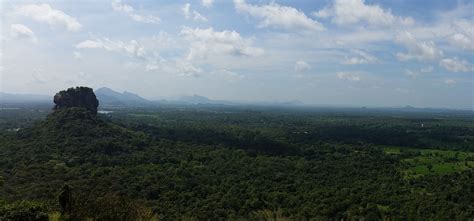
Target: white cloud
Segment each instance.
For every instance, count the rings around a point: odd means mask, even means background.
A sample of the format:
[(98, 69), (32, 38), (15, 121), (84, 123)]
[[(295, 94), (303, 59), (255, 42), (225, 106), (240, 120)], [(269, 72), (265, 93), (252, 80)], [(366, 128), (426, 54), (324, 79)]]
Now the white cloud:
[(348, 58), (341, 63), (344, 64), (349, 65), (362, 64), (366, 64), (369, 62), (363, 58), (359, 57), (351, 57), (349, 58)]
[(364, 0), (335, 0), (333, 4), (322, 9), (322, 10), (312, 13), (313, 16), (321, 18), (327, 18), (332, 17), (332, 22), (341, 25), (348, 25), (355, 24), (361, 22), (366, 22), (372, 25), (385, 25), (385, 26), (394, 24), (398, 22), (403, 25), (414, 25), (414, 20), (409, 17), (404, 18), (402, 17), (398, 17), (393, 15), (390, 10), (386, 10), (377, 5), (369, 5), (365, 4)]
[(264, 50), (256, 47), (252, 47), (252, 40), (243, 38), (241, 36), (238, 32), (226, 30), (220, 32), (210, 28), (204, 29), (184, 27), (181, 31), (181, 34), (191, 43), (188, 59), (201, 58), (206, 58), (207, 56), (212, 54), (217, 55), (249, 56), (258, 56), (263, 54)]
[(334, 15), (333, 14), (331, 7), (330, 9), (330, 7), (326, 7), (322, 9), (321, 10), (312, 12), (311, 15), (312, 15), (319, 18), (328, 18)]
[(443, 82), (446, 84), (451, 86), (456, 84), (457, 82), (455, 80), (451, 79), (447, 79)]
[(112, 2), (112, 6), (113, 10), (119, 12), (123, 13), (128, 16), (133, 20), (138, 22), (147, 23), (158, 24), (161, 20), (159, 17), (150, 15), (146, 16), (140, 15), (135, 13), (135, 9), (131, 6), (126, 4), (122, 4), (120, 0), (113, 0)]
[(78, 43), (75, 47), (78, 49), (104, 49), (110, 51), (124, 53), (132, 57), (137, 58), (146, 58), (146, 53), (145, 48), (136, 41), (132, 39), (130, 42), (114, 41), (107, 38), (102, 39), (88, 40)]
[(186, 19), (193, 19), (194, 21), (198, 21), (207, 22), (208, 20), (198, 12), (194, 10), (191, 11), (191, 5), (190, 3), (186, 3), (183, 7), (182, 9), (183, 13), (184, 14)]
[(405, 75), (413, 79), (415, 79), (423, 75), (424, 74), (429, 73), (433, 71), (433, 67), (432, 66), (428, 66), (428, 67), (421, 68), (418, 72), (418, 70), (408, 70), (410, 69), (405, 70)]
[(455, 33), (449, 37), (449, 41), (451, 44), (460, 48), (472, 51), (474, 51), (474, 42), (472, 38), (470, 38), (463, 34), (459, 33)]
[(177, 61), (176, 64), (177, 69), (178, 67), (179, 74), (180, 76), (189, 77), (199, 77), (200, 75), (203, 71), (202, 69), (193, 65), (192, 63), (184, 61)]
[(12, 37), (21, 38), (25, 38), (30, 40), (33, 42), (37, 42), (37, 40), (34, 33), (31, 29), (24, 25), (20, 24), (12, 24), (10, 27), (10, 33)]
[(303, 72), (307, 71), (311, 69), (311, 67), (307, 62), (303, 61), (300, 60), (295, 63), (294, 70), (298, 72)]
[(191, 12), (190, 11), (190, 5), (191, 7), (190, 3), (186, 3), (182, 8), (183, 14), (184, 14), (186, 19), (189, 19), (190, 17)]
[(340, 35), (336, 34), (332, 34), (328, 37), (337, 42), (338, 45), (345, 45), (349, 47), (354, 47), (355, 44), (359, 47), (366, 46), (371, 43), (378, 42), (388, 41), (392, 41), (393, 37), (391, 33), (384, 29), (374, 30), (361, 29), (356, 31), (347, 33)]
[(214, 2), (214, 0), (201, 0), (201, 4), (205, 7), (208, 8), (212, 7), (212, 6)]
[(323, 25), (317, 21), (312, 19), (308, 17), (301, 11), (292, 7), (282, 6), (276, 3), (271, 3), (267, 5), (258, 6), (245, 3), (245, 0), (234, 0), (235, 7), (238, 12), (246, 13), (261, 20), (258, 26), (261, 27), (274, 27), (287, 29), (292, 30), (302, 30), (317, 31), (321, 31), (325, 29)]
[(338, 72), (337, 74), (337, 78), (343, 80), (355, 82), (359, 82), (361, 79), (359, 75), (355, 73), (345, 72)]
[(145, 70), (148, 71), (155, 71), (160, 69), (161, 68), (159, 64), (155, 63), (149, 63), (145, 66)]
[(459, 48), (470, 51), (474, 51), (474, 22), (462, 19), (463, 20), (455, 21), (453, 25), (454, 33), (448, 37), (448, 42), (453, 45)]
[(397, 53), (396, 55), (399, 60), (404, 61), (413, 59), (422, 60), (432, 60), (437, 59), (443, 56), (443, 52), (439, 49), (436, 46), (433, 41), (423, 42), (418, 42), (413, 36), (410, 32), (401, 32), (396, 38), (396, 42), (400, 43), (406, 47), (408, 51), (407, 53)]
[(361, 50), (355, 49), (354, 49), (350, 51), (354, 54), (356, 54), (356, 56), (351, 57), (347, 57), (346, 60), (343, 61), (342, 64), (352, 65), (357, 64), (369, 64), (377, 62), (377, 58)]
[(415, 25), (416, 22), (415, 21), (412, 17), (406, 17), (402, 18), (399, 18), (399, 21), (402, 25), (407, 26), (411, 26)]
[(75, 46), (75, 47), (79, 49), (86, 48), (104, 48), (104, 44), (102, 42), (98, 41), (91, 40), (87, 40), (82, 42), (81, 42)]
[(75, 18), (70, 16), (59, 10), (53, 9), (50, 5), (46, 4), (34, 5), (36, 4), (27, 4), (29, 5), (24, 5), (17, 8), (16, 12), (24, 16), (30, 17), (35, 20), (39, 22), (47, 23), (51, 26), (59, 25), (64, 26), (70, 31), (76, 31), (80, 30), (82, 26)]
[(445, 58), (440, 61), (440, 65), (446, 69), (451, 72), (465, 72), (474, 71), (474, 69), (471, 64), (470, 65), (467, 61), (458, 59), (459, 58)]
[(405, 75), (413, 79), (415, 79), (419, 77), (420, 73), (415, 71), (410, 70), (406, 69), (408, 70), (405, 70)]
[[(99, 49), (117, 53), (123, 55), (125, 55), (133, 59), (133, 63), (136, 64), (143, 65), (144, 70), (149, 71), (155, 71), (159, 70), (165, 73), (173, 73), (183, 75), (186, 75), (180, 72), (187, 73), (190, 71), (180, 71), (183, 70), (187, 70), (190, 68), (179, 68), (177, 65), (183, 66), (183, 64), (178, 64), (173, 61), (168, 61), (161, 56), (158, 52), (162, 46), (154, 44), (155, 41), (160, 40), (168, 36), (161, 32), (159, 36), (155, 36), (147, 41), (143, 39), (139, 42), (135, 40), (125, 41), (113, 40), (106, 38), (95, 38), (83, 41), (75, 45), (75, 49)], [(74, 52), (74, 56), (79, 59), (82, 59), (82, 54), (78, 51)]]

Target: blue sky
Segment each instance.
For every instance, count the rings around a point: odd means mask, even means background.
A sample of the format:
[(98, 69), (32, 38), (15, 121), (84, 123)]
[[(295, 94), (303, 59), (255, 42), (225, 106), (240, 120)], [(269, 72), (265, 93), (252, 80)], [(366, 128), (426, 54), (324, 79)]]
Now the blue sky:
[(150, 99), (157, 99), (186, 94), (198, 94), (214, 99), (242, 101), (276, 101), (299, 100), (309, 104), (355, 106), (403, 106), (463, 108), (474, 109), (474, 3), (470, 1), (424, 1), (420, 0), (376, 1), (372, 0), (276, 1), (213, 0), (197, 1), (113, 1), (1, 1), (0, 91), (14, 93), (52, 94), (58, 90), (77, 85), (84, 85), (96, 88), (105, 86), (120, 91), (131, 91)]

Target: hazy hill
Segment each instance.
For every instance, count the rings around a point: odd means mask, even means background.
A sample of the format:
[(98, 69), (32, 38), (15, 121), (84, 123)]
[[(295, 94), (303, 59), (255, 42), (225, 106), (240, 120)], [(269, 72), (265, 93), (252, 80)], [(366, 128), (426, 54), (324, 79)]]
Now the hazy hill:
[(97, 97), (100, 101), (100, 105), (105, 106), (111, 105), (112, 106), (127, 106), (144, 105), (148, 105), (152, 104), (152, 102), (139, 96), (139, 95), (133, 93), (127, 92), (120, 93), (111, 89), (106, 87), (103, 87), (96, 90), (95, 89), (95, 93)]
[(204, 104), (213, 103), (215, 102), (206, 97), (198, 95), (194, 94), (196, 95), (188, 96), (184, 96), (178, 97), (178, 99), (177, 100), (185, 103), (196, 104)]

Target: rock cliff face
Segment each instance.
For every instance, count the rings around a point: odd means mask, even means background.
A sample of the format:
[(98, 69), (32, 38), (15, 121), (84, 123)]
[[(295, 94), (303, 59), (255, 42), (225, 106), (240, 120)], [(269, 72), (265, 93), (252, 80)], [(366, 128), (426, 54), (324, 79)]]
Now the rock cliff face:
[(87, 87), (77, 87), (71, 88), (58, 92), (54, 97), (54, 101), (55, 105), (54, 110), (58, 110), (66, 108), (75, 107), (80, 107), (88, 109), (93, 115), (97, 114), (97, 108), (99, 103), (92, 89)]

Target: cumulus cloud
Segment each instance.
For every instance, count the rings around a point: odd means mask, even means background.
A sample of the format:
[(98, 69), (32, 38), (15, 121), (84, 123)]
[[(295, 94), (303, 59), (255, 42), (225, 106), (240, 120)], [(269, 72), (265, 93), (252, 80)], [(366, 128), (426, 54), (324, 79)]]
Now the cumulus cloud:
[(449, 37), (449, 41), (451, 44), (460, 48), (472, 51), (474, 51), (474, 43), (473, 39), (461, 33), (455, 33)]
[(392, 41), (394, 37), (388, 31), (383, 29), (373, 30), (363, 29), (359, 29), (359, 30), (342, 34), (332, 34), (328, 37), (338, 45), (341, 46), (345, 46), (354, 47), (354, 45), (358, 45), (359, 47), (363, 46), (367, 46), (367, 44), (375, 43), (379, 42)]
[(10, 27), (10, 33), (12, 37), (19, 38), (25, 38), (30, 40), (33, 42), (37, 42), (37, 40), (34, 33), (31, 29), (24, 25), (20, 24), (12, 24)]
[(201, 0), (201, 4), (205, 7), (208, 8), (212, 7), (212, 6), (214, 2), (214, 0)]
[(17, 8), (16, 11), (18, 14), (29, 17), (36, 21), (49, 24), (51, 26), (64, 26), (70, 31), (79, 31), (82, 26), (75, 18), (70, 16), (59, 10), (53, 9), (50, 5), (46, 4), (38, 4), (40, 5), (32, 4), (27, 4), (29, 5), (24, 5)]
[(456, 58), (445, 58), (440, 61), (440, 65), (450, 72), (465, 72), (474, 71), (474, 69), (471, 64), (464, 60), (463, 60)]
[(410, 32), (404, 32), (399, 34), (396, 38), (396, 42), (403, 45), (407, 48), (408, 52), (406, 53), (397, 53), (396, 55), (399, 60), (404, 61), (413, 59), (422, 60), (432, 60), (437, 59), (443, 56), (443, 52), (439, 49), (436, 46), (433, 41), (421, 42), (417, 41)]
[(195, 66), (191, 63), (186, 61), (177, 61), (176, 64), (177, 69), (178, 67), (179, 74), (180, 76), (187, 77), (199, 77), (200, 75), (203, 71), (201, 68)]
[(455, 46), (462, 49), (470, 51), (474, 51), (474, 22), (463, 19), (460, 20), (455, 22), (454, 21), (453, 27), (454, 31), (455, 32), (448, 37), (448, 42), (454, 46)]
[(257, 18), (261, 20), (258, 27), (271, 27), (282, 28), (292, 30), (319, 31), (321, 31), (325, 29), (323, 25), (317, 21), (310, 18), (305, 15), (305, 13), (295, 8), (286, 6), (282, 6), (276, 3), (272, 3), (265, 5), (260, 6), (248, 4), (243, 0), (234, 0), (235, 7), (237, 11), (242, 13), (246, 13), (253, 17)]
[(156, 16), (148, 15), (146, 16), (135, 13), (135, 9), (132, 6), (125, 4), (122, 3), (121, 0), (115, 0), (113, 1), (112, 2), (112, 7), (114, 11), (120, 12), (128, 16), (133, 20), (139, 22), (156, 24), (160, 22), (161, 20), (160, 18)]
[(190, 3), (186, 3), (183, 7), (182, 9), (183, 13), (184, 14), (186, 19), (193, 19), (194, 21), (198, 21), (207, 22), (208, 20), (198, 12), (194, 10), (191, 10), (191, 5)]
[(79, 43), (75, 46), (78, 49), (104, 49), (110, 51), (124, 53), (132, 57), (137, 58), (145, 58), (146, 55), (145, 48), (141, 45), (135, 40), (131, 40), (130, 42), (116, 41), (111, 40), (107, 38), (102, 39), (86, 40)]
[(351, 52), (356, 55), (351, 57), (346, 57), (346, 59), (341, 63), (344, 64), (348, 65), (363, 64), (369, 64), (377, 62), (377, 58), (369, 54), (364, 51), (356, 49), (351, 50)]
[(361, 80), (360, 76), (356, 73), (344, 72), (338, 72), (336, 75), (338, 79), (349, 81), (355, 82), (359, 82)]
[(311, 69), (311, 67), (307, 62), (303, 61), (300, 60), (295, 63), (294, 70), (297, 72), (303, 72), (307, 71)]
[(312, 13), (313, 16), (321, 18), (331, 18), (331, 21), (339, 25), (349, 25), (358, 23), (365, 22), (371, 25), (385, 25), (383, 26), (391, 25), (396, 23), (404, 25), (412, 25), (416, 22), (410, 17), (398, 17), (393, 15), (390, 10), (386, 10), (377, 5), (371, 5), (365, 4), (364, 0), (335, 0), (333, 4), (329, 6), (327, 6), (321, 10)]
[(258, 56), (264, 53), (263, 49), (252, 46), (252, 40), (250, 39), (242, 38), (238, 32), (226, 30), (222, 31), (216, 31), (212, 28), (203, 29), (184, 27), (181, 31), (181, 33), (190, 44), (190, 50), (188, 54), (188, 59), (201, 58), (206, 58), (207, 56), (212, 54), (217, 55), (248, 56)]

